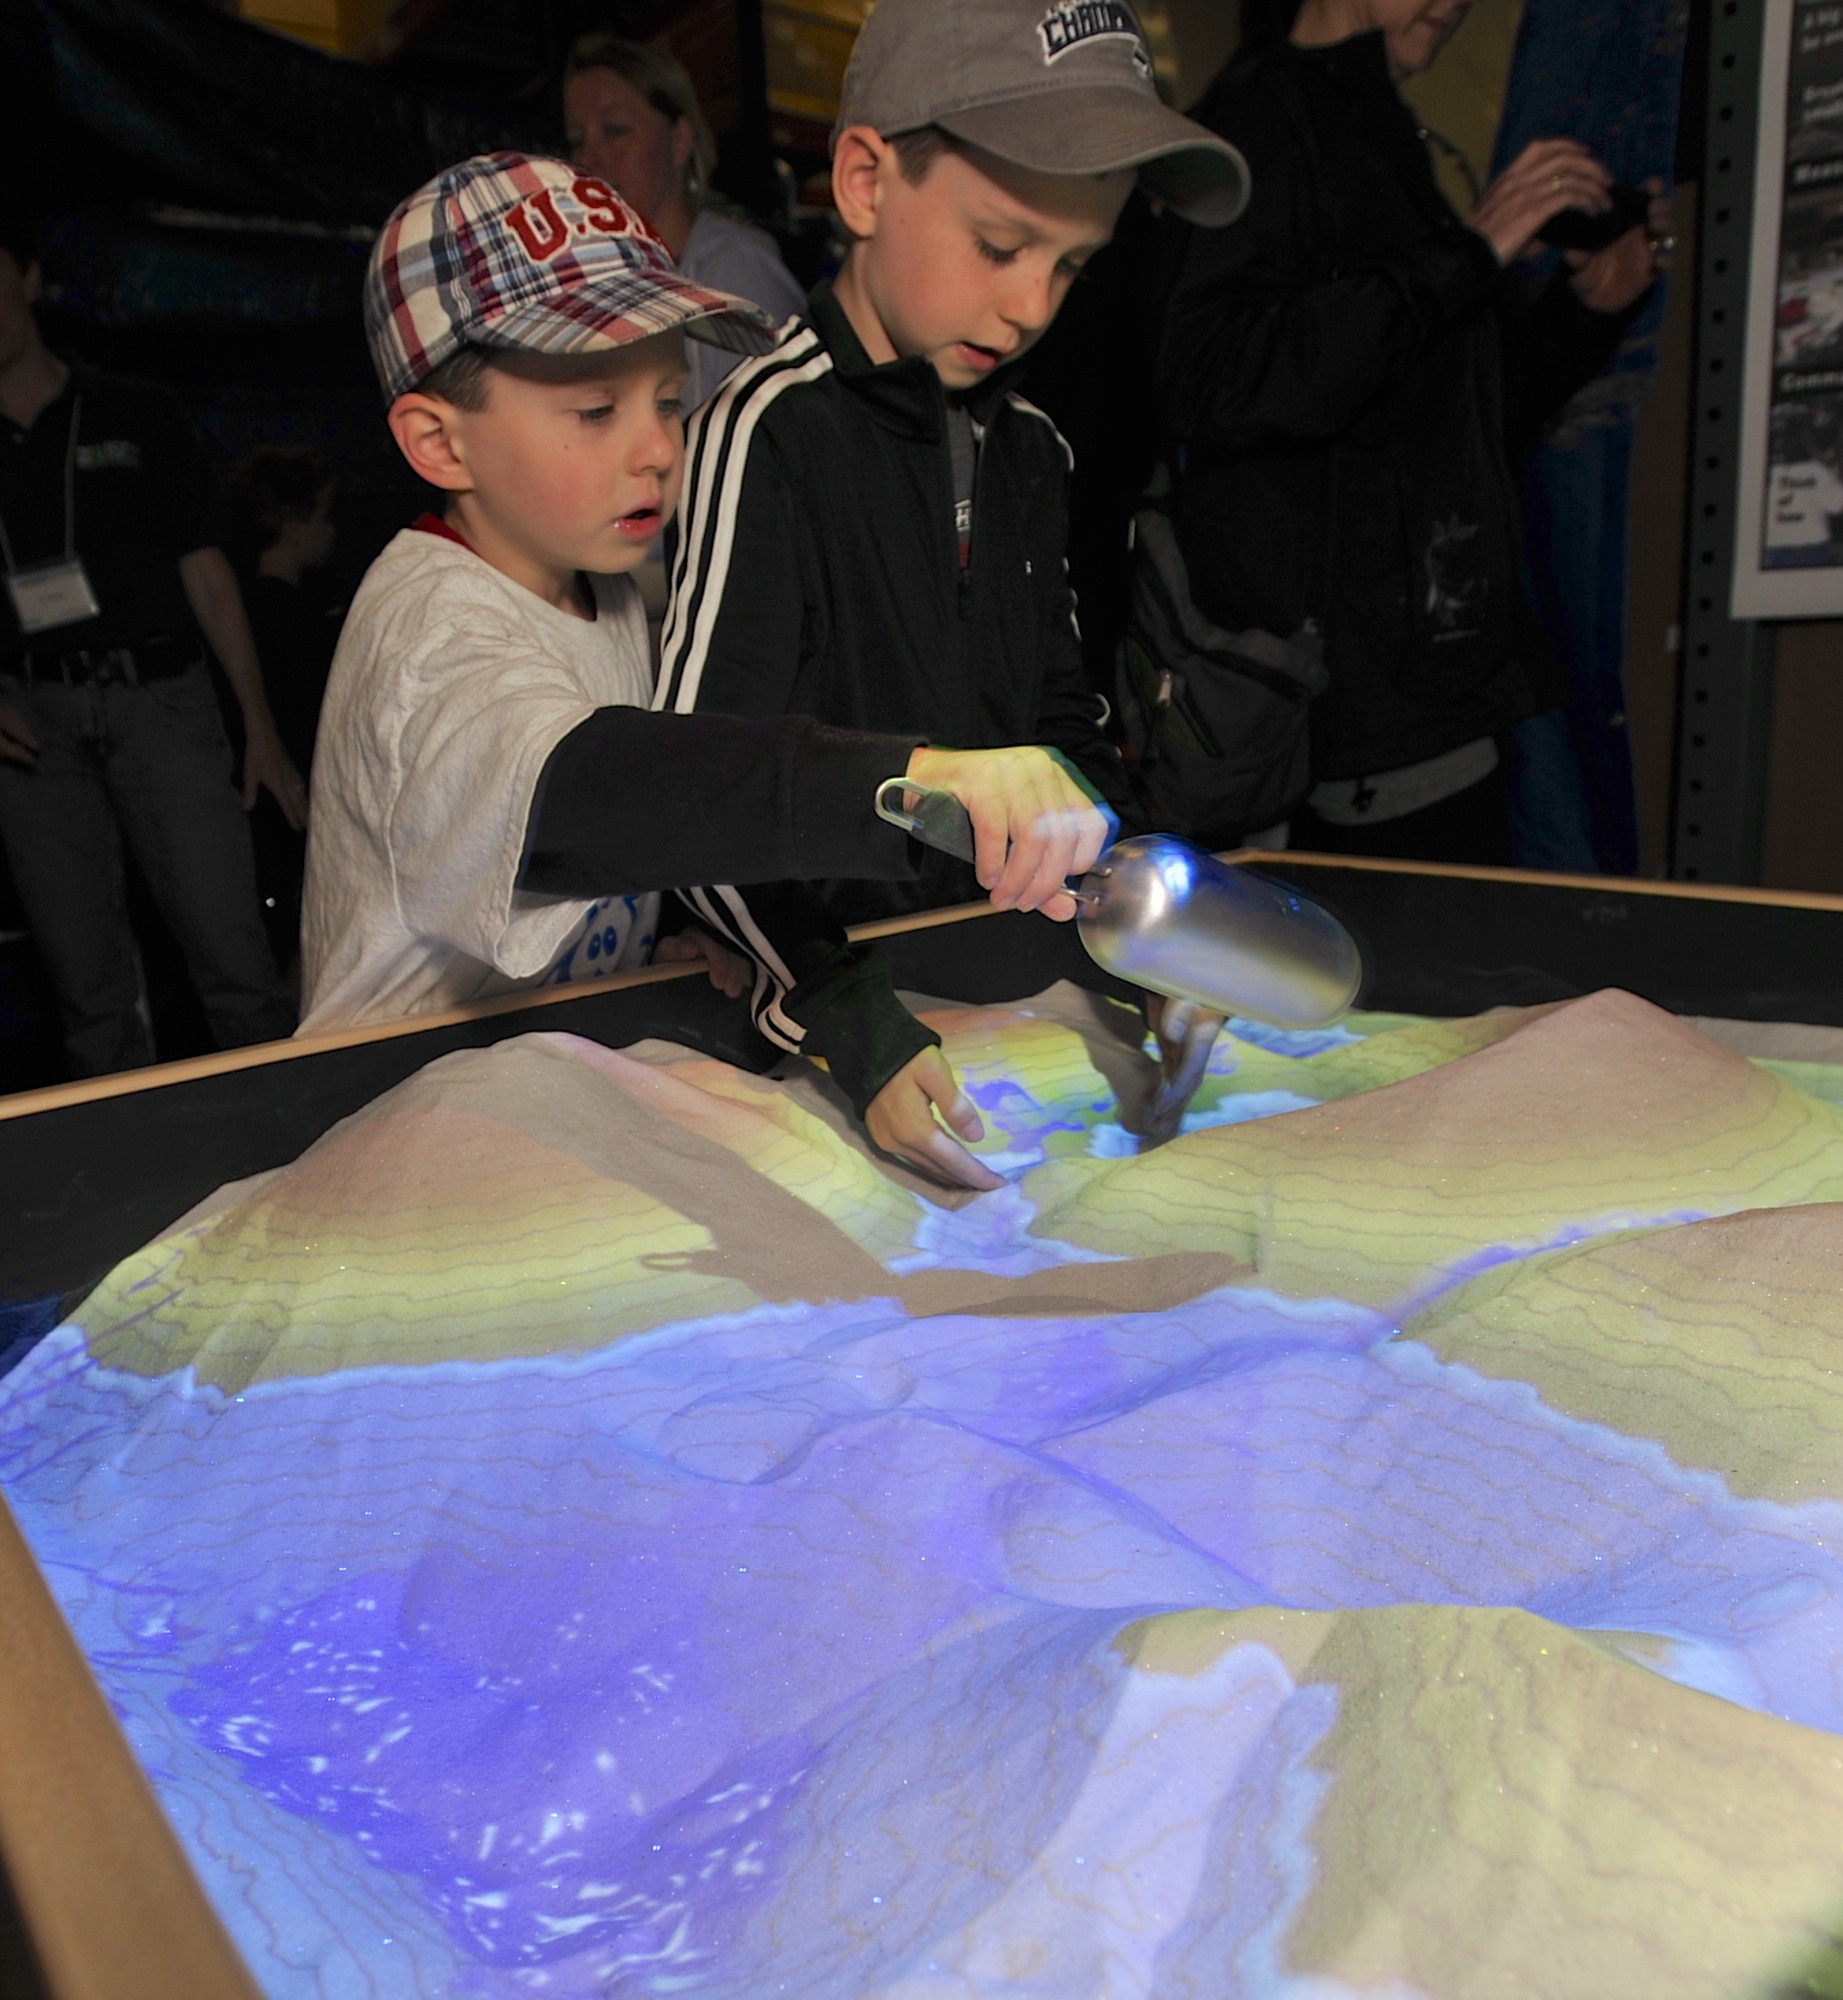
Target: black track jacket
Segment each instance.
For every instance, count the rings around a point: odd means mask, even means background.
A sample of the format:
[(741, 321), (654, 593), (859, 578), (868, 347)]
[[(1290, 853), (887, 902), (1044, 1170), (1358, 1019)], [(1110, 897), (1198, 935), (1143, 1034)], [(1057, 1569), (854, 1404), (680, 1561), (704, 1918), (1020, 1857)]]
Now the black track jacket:
[[(960, 568), (944, 389), (925, 358), (873, 365), (828, 286), (819, 287), (802, 322), (774, 352), (743, 364), (694, 421), (656, 707), (754, 717), (800, 714), (852, 731), (878, 731), (968, 750), (1037, 742), (1061, 751), (1110, 802), (1124, 803), (1124, 771), (1104, 733), (1105, 707), (1086, 682), (1065, 564), (1069, 450), (1049, 420), (1010, 389), (1006, 371), (965, 398), (980, 435), (969, 567)], [(975, 899), (982, 894), (968, 866), (931, 853), (914, 881), (710, 888), (691, 894), (702, 918), (757, 961), (756, 1024), (779, 1047), (824, 1056), (860, 1113), (886, 1081), (934, 1037), (901, 1010), (875, 956), (847, 949), (842, 925)]]
[(1150, 296), (1162, 306), (1156, 379), (1168, 443), (1185, 454), (1176, 518), (1196, 602), (1220, 626), (1290, 635), (1310, 616), (1322, 623), (1331, 680), (1312, 717), (1315, 779), (1359, 777), (1416, 763), (1500, 730), (1560, 698), (1555, 666), (1528, 606), (1520, 574), (1520, 511), (1511, 454), (1533, 443), (1541, 421), (1610, 362), (1627, 318), (1589, 312), (1562, 276), (1540, 290), (1499, 267), (1490, 245), (1458, 219), (1439, 191), (1414, 120), (1390, 79), (1383, 35), (1373, 32), (1325, 49), (1280, 45), (1228, 66), (1193, 115), (1243, 149), (1254, 174), (1248, 213), (1226, 230), (1162, 223)]

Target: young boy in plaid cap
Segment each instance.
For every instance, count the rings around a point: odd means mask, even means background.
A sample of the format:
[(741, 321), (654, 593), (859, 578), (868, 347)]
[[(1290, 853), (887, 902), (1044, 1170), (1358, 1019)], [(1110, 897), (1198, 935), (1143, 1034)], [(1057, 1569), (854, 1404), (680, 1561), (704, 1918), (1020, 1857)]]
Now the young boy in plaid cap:
[[(1081, 265), (1108, 240), (1135, 178), (1167, 206), (1197, 223), (1229, 222), (1246, 199), (1245, 167), (1231, 146), (1163, 105), (1140, 24), (1123, 0), (878, 0), (850, 59), (833, 147), (833, 194), (852, 245), (843, 271), (774, 353), (742, 366), (694, 425), (681, 545), (663, 643), (661, 701), (681, 712), (809, 713), (841, 726), (940, 734), (962, 743), (1037, 740), (1066, 755), (1099, 795), (1124, 802), (1123, 776), (1083, 672), (1064, 559), (1068, 449), (1049, 421), (1015, 392), (1016, 364), (1048, 327)], [(694, 898), (707, 923), (757, 958), (757, 1025), (787, 1048), (824, 1055), (880, 1146), (977, 1188), (995, 1178), (940, 1130), (934, 1115), (959, 1089), (934, 1036), (905, 1012), (874, 957), (846, 945), (844, 923), (965, 899), (973, 883), (955, 863), (934, 855), (918, 881), (727, 887)]]
[[(913, 873), (914, 849), (873, 813), (878, 785), (901, 775), (954, 792), (975, 817), (984, 879), (1004, 906), (1043, 907), (1100, 848), (1106, 823), (1046, 753), (1028, 748), (989, 755), (918, 747), (921, 733), (845, 731), (804, 721), (654, 714), (645, 620), (631, 574), (675, 507), (682, 475), (685, 334), (751, 353), (772, 345), (771, 323), (756, 307), (685, 280), (642, 220), (604, 183), (555, 160), (496, 153), (451, 168), (402, 204), (381, 235), (367, 279), (366, 324), (394, 438), (411, 466), (447, 499), (381, 553), (354, 599), (333, 665), (316, 750), (303, 928), (306, 1032), (434, 1010), (516, 988), (596, 978), (646, 962), (659, 934), (659, 892), (719, 877)], [(741, 991), (743, 964), (707, 940), (680, 936), (656, 955), (708, 959), (716, 983)]]

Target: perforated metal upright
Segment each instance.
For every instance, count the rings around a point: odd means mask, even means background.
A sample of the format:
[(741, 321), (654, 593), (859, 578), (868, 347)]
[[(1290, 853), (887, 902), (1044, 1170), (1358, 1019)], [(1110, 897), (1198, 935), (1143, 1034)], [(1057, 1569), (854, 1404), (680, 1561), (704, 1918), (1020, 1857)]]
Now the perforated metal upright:
[(1695, 382), (1671, 868), (1678, 879), (1744, 884), (1760, 880), (1772, 717), (1774, 627), (1728, 616), (1736, 544), (1749, 254), (1776, 255), (1776, 245), (1751, 245), (1764, 21), (1761, 0), (1713, 0), (1707, 14), (1709, 99), (1698, 252)]

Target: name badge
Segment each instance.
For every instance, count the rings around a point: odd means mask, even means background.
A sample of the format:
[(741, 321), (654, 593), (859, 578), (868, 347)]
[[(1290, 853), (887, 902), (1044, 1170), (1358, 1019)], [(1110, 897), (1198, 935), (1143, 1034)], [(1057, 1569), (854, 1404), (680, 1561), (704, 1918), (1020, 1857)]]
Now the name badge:
[(23, 633), (31, 635), (81, 622), (99, 616), (101, 609), (81, 559), (74, 557), (8, 573), (5, 579), (7, 592)]

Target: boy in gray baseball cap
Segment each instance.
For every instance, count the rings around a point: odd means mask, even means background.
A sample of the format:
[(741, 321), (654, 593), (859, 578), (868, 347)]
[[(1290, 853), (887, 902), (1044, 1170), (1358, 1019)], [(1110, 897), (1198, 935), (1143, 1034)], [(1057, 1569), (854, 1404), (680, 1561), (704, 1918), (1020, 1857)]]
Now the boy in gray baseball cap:
[[(802, 712), (854, 729), (906, 729), (964, 746), (1036, 741), (1062, 754), (1098, 796), (1126, 805), (1125, 778), (1083, 671), (1065, 562), (1068, 449), (1049, 421), (1016, 392), (1016, 364), (1048, 328), (1082, 265), (1107, 242), (1134, 183), (1193, 223), (1226, 224), (1246, 203), (1247, 172), (1235, 149), (1159, 100), (1146, 38), (1124, 0), (878, 0), (849, 65), (833, 147), (833, 192), (852, 247), (837, 281), (814, 292), (807, 317), (771, 354), (743, 364), (693, 428), (673, 599), (663, 639), (660, 705), (762, 716)], [(902, 1008), (873, 950), (848, 945), (843, 925), (973, 899), (978, 886), (961, 864), (933, 855), (919, 882), (699, 890), (703, 919), (758, 961), (757, 1026), (783, 1048), (823, 1057), (882, 1149), (958, 1184), (990, 1189), (998, 1179), (953, 1140), (958, 1086), (933, 1034)]]
[(1188, 221), (1208, 227), (1232, 222), (1247, 204), (1248, 177), (1242, 157), (1229, 143), (1167, 107), (1158, 95), (1149, 48), (1132, 8), (1121, 0), (1021, 0), (884, 0), (855, 44), (832, 144), (855, 127), (869, 127), (888, 140), (932, 127), (1011, 165), (1058, 175), (1102, 175), (1132, 168), (1148, 193)]

